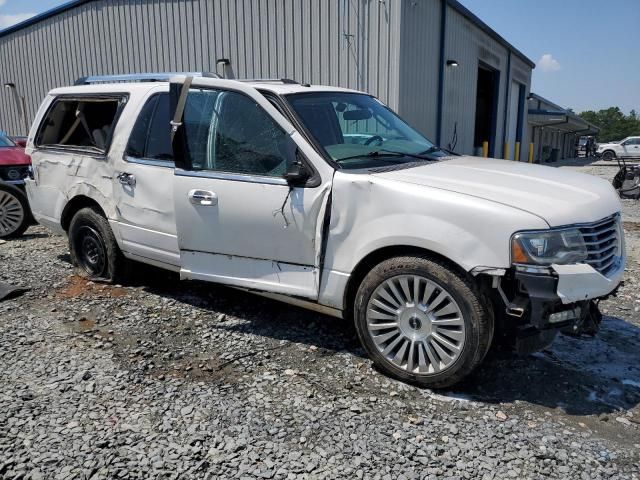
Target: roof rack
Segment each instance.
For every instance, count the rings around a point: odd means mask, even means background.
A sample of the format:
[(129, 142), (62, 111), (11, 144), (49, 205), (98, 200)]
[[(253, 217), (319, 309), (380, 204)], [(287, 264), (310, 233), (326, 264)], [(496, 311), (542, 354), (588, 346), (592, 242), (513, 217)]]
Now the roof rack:
[(221, 78), (218, 74), (209, 72), (164, 72), (160, 73), (143, 73), (131, 74), (109, 75), (103, 75), (82, 77), (77, 79), (74, 84), (77, 85), (85, 85), (97, 83), (133, 82), (165, 82), (170, 80), (173, 76), (180, 75), (198, 77)]
[(300, 83), (294, 80), (286, 78), (250, 78), (246, 79), (232, 79), (243, 82), (264, 83), (275, 83), (290, 84), (299, 85)]

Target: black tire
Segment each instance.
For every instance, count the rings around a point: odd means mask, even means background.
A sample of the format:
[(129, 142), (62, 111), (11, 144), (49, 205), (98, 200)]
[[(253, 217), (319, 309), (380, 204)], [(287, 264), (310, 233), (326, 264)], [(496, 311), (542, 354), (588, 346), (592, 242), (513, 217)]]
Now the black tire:
[[(446, 388), (458, 383), (474, 371), (484, 359), (491, 345), (494, 328), (494, 318), (491, 303), (488, 297), (480, 292), (477, 286), (463, 274), (456, 272), (445, 262), (425, 256), (403, 256), (385, 260), (373, 268), (362, 281), (354, 300), (354, 318), (356, 331), (363, 346), (374, 363), (381, 371), (397, 379), (424, 387), (435, 388)], [(381, 353), (368, 329), (367, 310), (372, 296), (377, 288), (393, 277), (402, 278), (402, 276), (417, 276), (434, 283), (448, 294), (456, 303), (464, 323), (461, 335), (464, 340), (455, 360), (448, 366), (438, 372), (420, 373), (399, 367)], [(397, 325), (402, 322), (398, 313)], [(426, 359), (427, 348), (422, 351)], [(411, 325), (414, 329), (423, 327)], [(431, 322), (427, 328), (433, 329)]]
[(115, 237), (107, 220), (98, 210), (90, 207), (79, 210), (72, 218), (68, 233), (70, 253), (72, 261), (82, 275), (88, 278), (112, 283), (121, 277), (124, 269), (124, 258), (117, 244)]
[(32, 220), (31, 213), (27, 198), (23, 191), (12, 185), (0, 182), (0, 239), (16, 238), (22, 235), (28, 228)]
[(603, 152), (602, 156), (603, 160), (608, 161), (612, 161), (616, 159), (616, 155), (614, 151), (611, 150), (607, 150)]

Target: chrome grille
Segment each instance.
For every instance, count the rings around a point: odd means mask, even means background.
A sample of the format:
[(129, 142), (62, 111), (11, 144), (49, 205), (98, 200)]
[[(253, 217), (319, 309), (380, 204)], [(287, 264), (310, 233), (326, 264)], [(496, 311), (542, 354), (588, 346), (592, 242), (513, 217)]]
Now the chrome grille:
[(586, 262), (603, 275), (607, 276), (609, 273), (617, 267), (620, 255), (621, 241), (619, 237), (619, 228), (618, 223), (620, 220), (619, 214), (594, 223), (581, 226), (579, 228), (583, 236), (584, 242), (587, 248), (588, 254)]

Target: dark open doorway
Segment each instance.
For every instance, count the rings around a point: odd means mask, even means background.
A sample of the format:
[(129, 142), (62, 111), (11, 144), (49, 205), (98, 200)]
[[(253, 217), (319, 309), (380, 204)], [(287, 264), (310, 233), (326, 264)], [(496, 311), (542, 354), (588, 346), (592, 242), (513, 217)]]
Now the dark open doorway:
[(494, 157), (496, 148), (495, 141), (496, 137), (498, 90), (499, 86), (499, 72), (481, 64), (478, 67), (475, 122), (474, 147), (482, 147), (483, 142), (489, 142), (489, 156)]

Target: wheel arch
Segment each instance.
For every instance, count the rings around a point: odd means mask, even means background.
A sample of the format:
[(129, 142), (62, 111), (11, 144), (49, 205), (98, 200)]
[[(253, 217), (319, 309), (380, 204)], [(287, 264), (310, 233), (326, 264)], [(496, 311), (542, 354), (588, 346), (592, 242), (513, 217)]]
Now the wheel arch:
[(66, 204), (62, 211), (60, 223), (64, 231), (68, 233), (72, 218), (77, 212), (83, 208), (95, 208), (100, 214), (106, 218), (108, 218), (104, 210), (101, 206), (98, 201), (88, 196), (80, 194), (74, 197)]
[(356, 293), (362, 281), (370, 270), (376, 265), (384, 261), (394, 257), (411, 255), (420, 256), (426, 256), (432, 259), (437, 260), (447, 265), (454, 271), (463, 276), (470, 277), (470, 274), (460, 265), (451, 259), (440, 253), (426, 248), (409, 245), (393, 245), (379, 248), (370, 252), (360, 260), (350, 274), (344, 293), (343, 303), (345, 314), (345, 318), (350, 318)]

